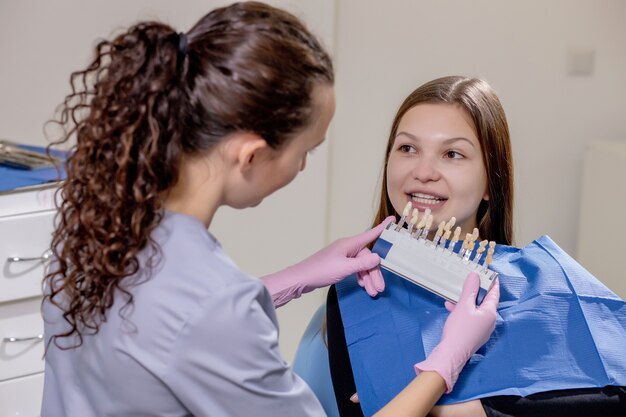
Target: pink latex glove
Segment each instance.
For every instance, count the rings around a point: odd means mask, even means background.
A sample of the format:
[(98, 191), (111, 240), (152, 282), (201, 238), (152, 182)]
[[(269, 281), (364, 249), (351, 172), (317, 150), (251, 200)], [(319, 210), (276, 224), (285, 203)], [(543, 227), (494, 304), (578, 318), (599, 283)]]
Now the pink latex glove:
[(262, 277), (261, 279), (271, 295), (275, 306), (279, 307), (307, 292), (336, 283), (345, 277), (354, 273), (364, 273), (359, 279), (364, 282), (363, 286), (377, 289), (376, 293), (384, 289), (384, 281), (381, 288), (382, 275), (378, 281), (376, 274), (380, 275), (378, 268), (380, 261), (379, 255), (370, 252), (365, 246), (378, 238), (388, 223), (396, 219), (392, 215), (377, 226), (365, 232), (358, 235), (337, 240), (308, 258), (279, 272)]
[[(376, 267), (368, 270), (357, 272), (357, 281), (358, 285), (365, 289), (368, 294), (372, 297), (375, 297), (378, 293), (383, 291), (385, 287), (385, 283), (382, 274), (377, 264)], [(357, 254), (357, 258), (362, 257), (368, 256), (372, 253), (366, 246)]]
[(422, 371), (434, 371), (440, 374), (446, 382), (446, 393), (451, 392), (460, 372), (473, 353), (477, 351), (489, 338), (495, 327), (496, 313), (500, 295), (499, 282), (495, 282), (492, 288), (486, 296), (480, 306), (475, 306), (480, 283), (478, 274), (471, 272), (466, 278), (460, 299), (456, 305), (446, 301), (446, 308), (451, 312), (445, 323), (439, 343), (425, 360), (415, 365), (415, 369), (418, 374)]

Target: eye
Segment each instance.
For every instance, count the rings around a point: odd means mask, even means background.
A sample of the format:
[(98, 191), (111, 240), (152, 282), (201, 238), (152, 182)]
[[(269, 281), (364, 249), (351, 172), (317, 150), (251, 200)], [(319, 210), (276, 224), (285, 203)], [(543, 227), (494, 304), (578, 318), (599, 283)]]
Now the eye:
[(416, 150), (414, 146), (406, 144), (405, 144), (398, 146), (398, 151), (402, 152), (403, 153), (416, 153)]
[(464, 158), (464, 155), (454, 150), (450, 150), (445, 153), (445, 157), (451, 159), (460, 159)]

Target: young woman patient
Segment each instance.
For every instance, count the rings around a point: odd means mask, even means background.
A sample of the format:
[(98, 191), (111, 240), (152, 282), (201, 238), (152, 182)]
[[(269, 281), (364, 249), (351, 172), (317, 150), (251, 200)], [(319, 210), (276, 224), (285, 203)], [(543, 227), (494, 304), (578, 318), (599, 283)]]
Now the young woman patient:
[[(510, 138), (505, 113), (493, 89), (484, 80), (461, 77), (443, 77), (420, 86), (407, 97), (396, 114), (387, 144), (379, 210), (374, 219), (374, 225), (389, 215), (402, 213), (408, 202), (422, 213), (429, 209), (434, 217), (433, 226), (454, 217), (463, 237), (477, 228), (480, 240), (496, 241), (499, 253), (519, 253), (526, 257), (526, 253), (512, 247), (513, 173)], [(485, 395), (477, 399), (433, 408), (431, 416), (492, 416), (591, 415), (600, 411), (605, 415), (622, 415), (626, 407), (626, 391), (620, 378), (602, 387), (594, 386), (594, 381), (574, 385), (576, 389), (562, 389), (537, 392), (531, 395)], [(362, 415), (361, 405), (349, 400), (359, 385), (358, 374), (363, 374), (365, 359), (355, 357), (346, 344), (345, 312), (342, 308), (342, 283), (329, 290), (327, 305), (327, 339), (330, 368), (339, 416)], [(625, 340), (626, 310), (625, 304), (592, 277), (588, 284), (599, 292), (606, 292), (611, 317), (618, 339)], [(490, 342), (502, 337), (511, 342), (511, 332), (520, 320), (503, 312)], [(499, 311), (508, 306), (519, 306), (517, 287), (501, 275), (502, 297)], [(366, 281), (362, 279), (365, 273), (353, 278), (373, 296), (382, 286), (382, 277), (371, 277)], [(540, 338), (546, 330), (547, 318), (535, 313), (527, 317)], [(543, 281), (542, 270), (521, 278), (530, 283)], [(626, 369), (625, 359), (622, 354), (613, 363), (614, 369)], [(557, 338), (546, 350), (566, 348), (561, 339)], [(306, 360), (300, 354), (295, 363), (296, 373), (304, 367)], [(418, 303), (428, 303), (428, 295), (417, 294), (412, 300)], [(309, 381), (317, 391), (323, 390), (323, 382)], [(375, 362), (375, 351), (383, 346), (374, 346), (369, 360)], [(381, 303), (368, 303), (368, 314)], [(567, 317), (567, 309), (573, 305), (566, 302), (562, 317)], [(493, 349), (485, 354), (486, 359), (494, 359)], [(548, 303), (547, 297), (539, 296), (539, 302)], [(505, 373), (508, 365), (503, 363), (500, 369)], [(415, 321), (426, 321), (434, 319), (421, 317)], [(361, 403), (367, 399), (359, 391)], [(395, 356), (402, 357), (399, 346)]]

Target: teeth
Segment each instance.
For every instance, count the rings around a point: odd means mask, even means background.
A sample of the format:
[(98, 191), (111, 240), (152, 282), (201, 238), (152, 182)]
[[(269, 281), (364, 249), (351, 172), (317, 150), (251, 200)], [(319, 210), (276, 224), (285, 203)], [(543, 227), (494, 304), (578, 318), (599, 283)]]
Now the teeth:
[(430, 195), (419, 193), (414, 193), (416, 194), (411, 194), (412, 198), (413, 201), (424, 204), (435, 204), (443, 200), (443, 199), (435, 197)]

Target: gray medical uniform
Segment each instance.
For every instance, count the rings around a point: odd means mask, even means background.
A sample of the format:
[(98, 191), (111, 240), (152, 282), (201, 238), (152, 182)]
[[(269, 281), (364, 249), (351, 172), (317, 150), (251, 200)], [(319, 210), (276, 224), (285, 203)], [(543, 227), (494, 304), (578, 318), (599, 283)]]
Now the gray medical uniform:
[[(97, 334), (84, 336), (81, 347), (62, 350), (52, 342), (47, 351), (42, 417), (139, 416), (324, 416), (323, 409), (309, 387), (293, 373), (278, 349), (278, 325), (271, 297), (260, 281), (240, 271), (200, 221), (188, 216), (168, 212), (152, 236), (161, 247), (161, 255), (150, 276), (145, 275), (147, 269), (125, 281), (133, 297), (133, 304), (125, 306), (127, 298), (119, 291)], [(45, 341), (69, 328), (59, 308), (46, 302), (43, 309), (45, 324)], [(144, 265), (151, 250), (145, 249), (138, 257)], [(76, 340), (56, 339), (61, 346), (71, 346)]]

